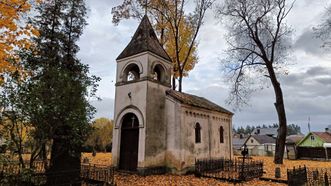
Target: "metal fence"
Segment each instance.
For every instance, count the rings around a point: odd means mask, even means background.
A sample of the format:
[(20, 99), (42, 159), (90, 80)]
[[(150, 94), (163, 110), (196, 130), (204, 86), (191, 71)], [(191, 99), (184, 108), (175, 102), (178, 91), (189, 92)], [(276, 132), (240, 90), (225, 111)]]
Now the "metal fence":
[(196, 160), (195, 165), (195, 175), (198, 177), (207, 177), (232, 182), (237, 182), (248, 181), (253, 179), (262, 177), (263, 173), (263, 162), (261, 161), (245, 160), (245, 162), (241, 159), (226, 159), (220, 158), (222, 159), (204, 159)]
[(316, 186), (314, 185), (323, 186), (327, 186), (331, 185), (331, 168), (308, 168), (307, 175), (307, 185), (310, 186)]
[(295, 167), (292, 169), (288, 169), (287, 171), (288, 185), (291, 186), (301, 186), (306, 184), (307, 182), (307, 169), (306, 167), (302, 167), (296, 168)]
[(80, 185), (84, 186), (91, 185), (97, 186), (115, 185), (114, 176), (114, 168), (101, 165), (89, 164), (82, 164), (80, 170), (76, 170), (62, 171), (53, 173), (41, 172), (36, 172), (32, 169), (20, 169), (17, 172), (17, 166), (1, 165), (5, 168), (0, 171), (0, 186), (11, 185), (16, 186), (39, 186), (48, 185), (52, 186), (59, 185)]
[(331, 184), (331, 168), (308, 168), (304, 166), (304, 167), (295, 168), (287, 170), (288, 181), (288, 185), (291, 186), (304, 186), (302, 185), (309, 186), (330, 186)]
[(112, 185), (116, 184), (115, 183), (114, 177), (115, 171), (114, 167), (107, 166), (94, 164), (82, 164), (81, 167), (81, 178), (83, 178), (85, 180), (100, 182), (103, 182)]
[[(22, 167), (20, 165), (19, 161), (7, 161), (5, 162), (0, 162), (0, 173), (5, 173), (18, 174), (22, 171)], [(41, 173), (45, 172), (46, 168), (49, 164), (49, 161), (46, 162), (42, 161), (34, 161), (31, 167), (30, 164), (30, 163), (26, 161), (24, 164), (26, 169), (33, 169), (33, 171), (37, 173)]]

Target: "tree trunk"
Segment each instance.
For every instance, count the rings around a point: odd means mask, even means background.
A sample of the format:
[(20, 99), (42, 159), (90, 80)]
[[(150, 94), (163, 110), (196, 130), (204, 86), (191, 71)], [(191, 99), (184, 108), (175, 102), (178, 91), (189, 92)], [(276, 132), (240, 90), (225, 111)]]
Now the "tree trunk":
[(276, 150), (274, 159), (274, 163), (278, 164), (282, 164), (283, 163), (283, 159), (285, 147), (286, 137), (287, 128), (287, 124), (286, 117), (285, 108), (284, 104), (282, 91), (279, 82), (278, 84), (275, 88), (276, 99), (275, 108), (276, 108), (278, 117), (279, 123), (278, 135), (276, 141)]
[(47, 160), (47, 156), (46, 145), (47, 144), (43, 143), (41, 149), (40, 157), (43, 161)]
[(178, 83), (179, 88), (178, 89), (179, 92), (182, 92), (182, 82), (183, 76), (180, 74), (179, 78)]
[(276, 102), (274, 103), (277, 113), (279, 125), (277, 138), (276, 141), (276, 146), (274, 159), (274, 163), (277, 164), (282, 164), (283, 162), (283, 158), (284, 154), (286, 137), (287, 129), (287, 123), (284, 103), (282, 90), (279, 82), (278, 81), (276, 76), (272, 65), (267, 65), (267, 67), (274, 90), (276, 99)]
[(172, 89), (175, 90), (176, 90), (176, 79), (174, 75), (172, 77)]

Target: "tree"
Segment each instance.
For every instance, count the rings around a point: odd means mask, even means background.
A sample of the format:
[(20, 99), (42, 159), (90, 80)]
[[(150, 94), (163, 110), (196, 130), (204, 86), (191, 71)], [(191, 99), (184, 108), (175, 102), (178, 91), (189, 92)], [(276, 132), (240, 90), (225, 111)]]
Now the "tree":
[[(80, 170), (80, 165), (81, 147), (86, 139), (90, 129), (89, 123), (96, 109), (89, 103), (87, 99), (95, 95), (98, 78), (94, 76), (90, 77), (88, 67), (80, 62), (76, 55), (79, 49), (76, 43), (81, 35), (86, 24), (86, 8), (84, 0), (51, 0), (49, 1), (43, 1), (37, 8), (39, 15), (34, 19), (33, 24), (40, 32), (40, 37), (33, 37), (36, 44), (32, 49), (23, 52), (23, 56), (28, 69), (33, 72), (26, 89), (28, 93), (25, 97), (29, 118), (36, 130), (36, 134), (35, 138), (41, 141), (44, 147), (47, 141), (52, 141), (51, 150), (51, 163), (48, 172), (53, 173), (58, 171), (75, 170)], [(65, 179), (72, 180), (78, 176), (79, 172), (72, 175), (68, 174)], [(55, 178), (50, 177), (47, 181), (51, 181)]]
[(31, 24), (28, 24), (24, 16), (26, 14), (30, 11), (31, 7), (30, 1), (26, 0), (2, 0), (0, 3), (0, 66), (0, 85), (5, 81), (5, 74), (11, 74), (17, 72), (24, 73), (23, 69), (19, 66), (19, 55), (14, 51), (17, 49), (28, 49), (32, 45), (32, 41), (28, 38), (33, 35), (38, 35), (37, 30), (32, 27)]
[(92, 127), (93, 129), (85, 143), (85, 145), (91, 147), (97, 151), (106, 151), (108, 146), (111, 144), (112, 140), (113, 122), (107, 118), (98, 118), (92, 122)]
[(7, 81), (2, 84), (2, 88), (0, 94), (0, 105), (1, 111), (0, 116), (0, 124), (2, 135), (7, 142), (8, 146), (12, 153), (18, 155), (19, 165), (23, 168), (25, 168), (25, 165), (23, 157), (24, 149), (24, 144), (27, 142), (29, 134), (29, 128), (30, 126), (28, 122), (23, 108), (24, 102), (21, 98), (23, 86), (22, 87), (23, 82), (19, 79), (18, 72), (17, 74), (7, 78)]
[(257, 1), (235, 0), (226, 0), (217, 8), (217, 13), (226, 24), (228, 33), (227, 40), (229, 47), (227, 51), (228, 58), (223, 61), (230, 76), (233, 80), (234, 84), (230, 95), (229, 102), (234, 104), (239, 107), (246, 103), (252, 92), (253, 88), (249, 86), (254, 82), (258, 82), (263, 78), (269, 79), (274, 90), (276, 100), (274, 104), (277, 112), (279, 126), (279, 130), (276, 142), (276, 151), (274, 159), (274, 163), (279, 164), (283, 164), (283, 158), (286, 138), (287, 124), (285, 108), (282, 89), (278, 78), (279, 74), (284, 66), (288, 52), (291, 31), (286, 25), (285, 20), (293, 7), (293, 3), (288, 4), (287, 0), (261, 0)]
[(322, 39), (324, 41), (322, 47), (330, 48), (331, 46), (331, 15), (331, 6), (329, 6), (326, 10), (324, 14), (324, 18), (320, 24), (315, 28), (314, 27), (315, 33), (316, 33), (318, 38)]
[(196, 51), (198, 43), (197, 45), (196, 39), (203, 21), (206, 10), (210, 8), (214, 0), (197, 0), (196, 3), (195, 9), (191, 14), (186, 14), (184, 10), (189, 1), (181, 0), (163, 1), (165, 0), (150, 0), (146, 2), (145, 0), (125, 0), (122, 5), (112, 8), (113, 22), (117, 24), (122, 18), (141, 18), (145, 11), (149, 13), (155, 22), (154, 27), (159, 36), (159, 39), (172, 59), (173, 65), (173, 78), (172, 85), (174, 90), (176, 87), (176, 79), (178, 79), (178, 90), (182, 92), (182, 80), (184, 76), (187, 76), (189, 71), (193, 69), (198, 60)]
[(300, 126), (294, 124), (289, 124), (291, 125), (288, 125), (287, 129), (287, 133), (288, 137), (289, 135), (293, 135), (302, 134), (301, 131), (301, 130)]

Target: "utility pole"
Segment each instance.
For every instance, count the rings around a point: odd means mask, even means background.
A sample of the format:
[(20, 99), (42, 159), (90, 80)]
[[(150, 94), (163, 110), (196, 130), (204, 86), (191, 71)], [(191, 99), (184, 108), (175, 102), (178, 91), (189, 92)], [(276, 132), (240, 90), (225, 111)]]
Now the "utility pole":
[(309, 134), (311, 132), (310, 123), (310, 115), (308, 118), (308, 128)]

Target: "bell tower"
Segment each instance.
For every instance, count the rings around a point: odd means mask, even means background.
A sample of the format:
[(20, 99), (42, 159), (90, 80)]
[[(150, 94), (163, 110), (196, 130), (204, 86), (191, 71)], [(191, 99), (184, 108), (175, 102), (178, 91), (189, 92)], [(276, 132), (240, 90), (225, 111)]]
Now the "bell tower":
[(166, 144), (166, 129), (165, 108), (166, 90), (171, 89), (171, 72), (172, 64), (170, 58), (159, 42), (150, 22), (145, 14), (130, 42), (117, 59), (117, 67), (114, 118), (113, 145), (112, 154), (113, 152), (112, 164), (122, 170), (143, 171), (149, 167), (159, 166), (164, 163)]

